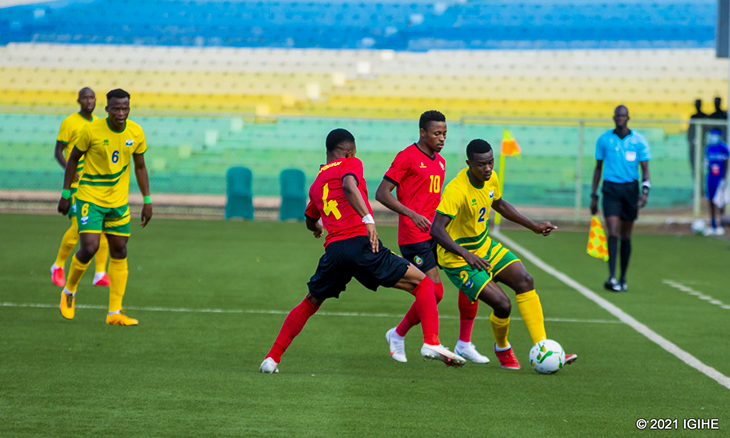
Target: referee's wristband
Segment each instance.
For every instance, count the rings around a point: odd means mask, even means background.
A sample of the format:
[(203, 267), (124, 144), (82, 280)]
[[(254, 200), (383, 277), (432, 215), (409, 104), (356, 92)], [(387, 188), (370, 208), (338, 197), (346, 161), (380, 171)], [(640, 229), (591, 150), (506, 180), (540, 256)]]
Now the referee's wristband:
[(650, 180), (647, 179), (642, 182), (642, 193), (644, 194), (648, 194), (650, 190), (651, 186)]
[(71, 195), (71, 193), (70, 189), (63, 189), (62, 191), (61, 198), (65, 199), (69, 199)]
[(152, 203), (151, 198), (151, 196), (144, 196), (143, 199), (143, 203), (146, 204), (150, 204)]

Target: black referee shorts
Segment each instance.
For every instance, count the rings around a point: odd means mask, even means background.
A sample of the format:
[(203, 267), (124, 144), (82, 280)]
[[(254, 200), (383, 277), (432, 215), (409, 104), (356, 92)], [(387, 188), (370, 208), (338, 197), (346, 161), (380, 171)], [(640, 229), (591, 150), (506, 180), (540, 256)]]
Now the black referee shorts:
[(605, 217), (614, 216), (619, 216), (622, 221), (628, 221), (632, 222), (636, 220), (638, 216), (639, 184), (638, 181), (623, 183), (615, 183), (604, 180), (603, 187), (603, 208)]
[(309, 293), (317, 299), (339, 298), (340, 293), (345, 290), (347, 285), (354, 276), (363, 286), (374, 291), (380, 286), (392, 287), (405, 275), (410, 263), (384, 246), (380, 243), (379, 252), (373, 254), (368, 236), (359, 236), (329, 243), (324, 254), (321, 258), (316, 271), (308, 283)]

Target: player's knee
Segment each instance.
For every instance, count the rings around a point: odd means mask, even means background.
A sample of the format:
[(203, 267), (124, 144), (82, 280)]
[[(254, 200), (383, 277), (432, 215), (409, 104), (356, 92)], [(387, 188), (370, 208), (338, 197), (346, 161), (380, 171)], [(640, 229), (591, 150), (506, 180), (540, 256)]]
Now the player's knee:
[(435, 293), (437, 304), (442, 300), (444, 293), (443, 285), (444, 284), (440, 283), (435, 285)]
[(110, 245), (109, 252), (111, 257), (117, 259), (125, 259), (127, 256), (127, 251), (126, 246), (112, 248)]
[(98, 250), (99, 245), (98, 241), (82, 241), (80, 246), (80, 250), (85, 257), (91, 258)]
[(427, 289), (434, 289), (435, 285), (431, 279), (426, 276), (424, 276), (424, 277), (420, 279), (416, 277), (413, 280), (413, 288), (412, 292), (415, 296), (416, 288), (420, 287), (424, 287)]
[(511, 313), (511, 302), (508, 297), (504, 295), (497, 300), (494, 304), (493, 310), (495, 315), (500, 318), (507, 318)]
[(520, 289), (523, 291), (529, 291), (534, 289), (534, 283), (533, 278), (529, 273), (525, 272), (524, 272), (519, 280)]

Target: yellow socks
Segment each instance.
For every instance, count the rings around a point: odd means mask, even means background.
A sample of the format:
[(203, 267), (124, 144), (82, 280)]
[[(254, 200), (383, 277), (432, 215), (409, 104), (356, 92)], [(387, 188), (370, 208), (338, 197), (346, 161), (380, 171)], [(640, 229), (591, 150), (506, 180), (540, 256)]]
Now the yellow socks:
[(510, 317), (504, 318), (499, 318), (494, 315), (493, 311), (490, 316), (490, 321), (492, 330), (496, 343), (497, 347), (501, 349), (506, 349), (509, 345), (507, 338), (508, 333), (509, 329)]
[(110, 258), (109, 269), (108, 273), (110, 280), (109, 313), (120, 311), (122, 308), (122, 299), (125, 292), (128, 275), (128, 264), (126, 258), (120, 259)]
[(64, 267), (66, 261), (79, 239), (77, 219), (73, 216), (71, 227), (64, 233), (55, 264), (60, 267)]
[(545, 330), (543, 313), (539, 297), (535, 290), (515, 295), (519, 311), (527, 327), (534, 344), (542, 340), (547, 339)]
[(89, 261), (85, 264), (81, 263), (77, 258), (76, 255), (74, 255), (71, 263), (67, 280), (66, 288), (69, 292), (74, 293), (76, 292), (79, 283), (82, 277), (89, 265)]
[(95, 270), (98, 274), (98, 272), (106, 272), (106, 268), (107, 262), (109, 258), (109, 247), (107, 238), (105, 234), (101, 232), (99, 246), (97, 252), (94, 257), (95, 257)]

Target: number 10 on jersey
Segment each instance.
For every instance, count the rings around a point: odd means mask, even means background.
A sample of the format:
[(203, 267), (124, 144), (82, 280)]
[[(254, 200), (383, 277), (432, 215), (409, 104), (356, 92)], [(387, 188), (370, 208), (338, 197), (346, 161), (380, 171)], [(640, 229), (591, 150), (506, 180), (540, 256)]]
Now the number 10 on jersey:
[(441, 183), (440, 176), (438, 175), (430, 175), (430, 183), (429, 192), (432, 193), (439, 193), (441, 190)]

